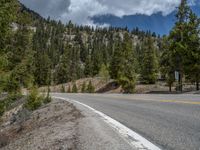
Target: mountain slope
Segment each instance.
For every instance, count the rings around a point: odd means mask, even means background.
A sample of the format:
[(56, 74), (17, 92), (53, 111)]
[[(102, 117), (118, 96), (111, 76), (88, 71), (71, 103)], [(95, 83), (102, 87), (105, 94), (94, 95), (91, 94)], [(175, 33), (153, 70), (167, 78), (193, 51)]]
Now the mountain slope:
[[(117, 17), (113, 15), (96, 16), (91, 19), (96, 23), (103, 24), (108, 24), (112, 26), (121, 27), (126, 27), (126, 26), (131, 30), (136, 27), (138, 27), (142, 30), (149, 30), (156, 33), (161, 35), (168, 34), (170, 30), (173, 26), (175, 21), (175, 13), (176, 13), (175, 11), (166, 16), (163, 16), (162, 13), (157, 13), (150, 16), (138, 14), (135, 15), (125, 16), (121, 18)], [(195, 5), (197, 6), (192, 6), (192, 10), (199, 16), (200, 16), (200, 5)]]

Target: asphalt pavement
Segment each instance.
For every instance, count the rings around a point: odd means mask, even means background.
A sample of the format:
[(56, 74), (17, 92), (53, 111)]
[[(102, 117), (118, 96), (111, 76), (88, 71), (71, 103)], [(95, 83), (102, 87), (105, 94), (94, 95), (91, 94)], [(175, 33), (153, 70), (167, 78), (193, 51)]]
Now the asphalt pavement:
[(141, 135), (148, 140), (162, 149), (167, 150), (200, 150), (200, 95), (188, 94), (180, 94), (174, 95), (166, 94), (162, 95), (152, 94), (137, 95), (109, 94), (63, 94), (54, 93), (53, 96), (61, 97), (75, 100), (85, 104), (105, 114), (118, 121), (127, 127), (131, 129)]

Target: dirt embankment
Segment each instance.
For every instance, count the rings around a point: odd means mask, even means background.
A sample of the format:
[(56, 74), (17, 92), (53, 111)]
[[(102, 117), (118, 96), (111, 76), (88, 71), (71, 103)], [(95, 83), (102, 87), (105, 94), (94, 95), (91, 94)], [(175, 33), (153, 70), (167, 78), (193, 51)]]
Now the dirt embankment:
[[(93, 87), (94, 85), (95, 91), (97, 91), (103, 87), (105, 87), (107, 85), (107, 81), (106, 81), (101, 78), (83, 78), (85, 79), (80, 79), (74, 82), (71, 82), (63, 84), (52, 86), (50, 87), (50, 91), (53, 92), (66, 92), (70, 89), (69, 88), (73, 89), (72, 88), (75, 82), (78, 89), (78, 92), (81, 92), (82, 87), (85, 82), (86, 86), (87, 89), (87, 86), (91, 80)], [(46, 92), (48, 88), (46, 87), (42, 87), (38, 89), (42, 92)]]
[[(121, 86), (117, 84), (117, 82), (113, 80), (106, 80), (102, 78), (83, 78), (85, 79), (80, 79), (74, 82), (71, 82), (63, 84), (52, 86), (51, 85), (50, 90), (51, 92), (66, 93), (68, 92), (69, 87), (72, 88), (75, 82), (78, 89), (78, 93), (81, 93), (82, 86), (85, 82), (86, 86), (89, 84), (90, 80), (95, 89), (95, 93), (123, 93), (123, 90)], [(175, 93), (173, 94), (180, 93), (176, 91), (176, 83), (172, 88), (172, 92), (169, 92), (169, 88), (165, 82), (160, 81), (155, 84), (143, 84), (137, 83), (135, 89), (135, 93), (138, 94), (145, 94), (149, 93), (156, 94), (164, 94)], [(195, 91), (195, 85), (193, 84), (184, 84), (183, 88), (183, 92), (186, 93), (191, 92), (195, 93), (194, 92), (198, 94), (199, 93)], [(46, 92), (48, 88), (46, 87), (43, 87), (39, 88), (40, 92)]]
[(73, 104), (64, 101), (58, 100), (54, 100), (48, 104), (33, 112), (27, 110), (22, 107), (23, 103), (19, 103), (16, 107), (5, 113), (1, 120), (0, 127), (0, 149), (5, 150), (69, 150), (76, 149), (77, 144), (78, 140), (77, 130), (78, 126), (78, 120), (84, 116), (79, 112)]
[[(81, 89), (83, 84), (85, 83), (86, 85), (86, 87), (91, 80), (93, 86), (94, 86), (96, 94), (97, 93), (123, 93), (123, 90), (120, 85), (116, 84), (118, 83), (113, 80), (110, 80), (106, 81), (105, 79), (101, 78), (83, 78), (85, 79), (80, 79), (74, 82), (71, 82), (63, 84), (52, 86), (50, 87), (50, 91), (53, 92), (68, 92), (69, 87), (72, 88), (73, 84), (76, 83), (78, 89), (78, 93), (81, 93)], [(169, 90), (168, 85), (167, 87), (166, 83), (158, 82), (157, 84), (149, 85), (141, 84), (137, 84), (135, 89), (135, 93), (141, 94), (145, 93), (158, 92), (168, 92)], [(42, 92), (46, 92), (47, 91), (47, 87), (42, 87), (38, 89)], [(174, 91), (174, 88), (173, 89)]]

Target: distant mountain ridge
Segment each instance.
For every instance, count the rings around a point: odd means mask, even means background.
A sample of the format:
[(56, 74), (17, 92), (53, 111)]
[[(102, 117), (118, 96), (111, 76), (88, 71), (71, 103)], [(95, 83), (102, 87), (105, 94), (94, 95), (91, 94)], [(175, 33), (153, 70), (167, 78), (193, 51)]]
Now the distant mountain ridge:
[[(175, 22), (175, 11), (173, 11), (173, 12), (166, 16), (163, 16), (161, 12), (151, 15), (152, 16), (137, 14), (135, 15), (125, 16), (121, 18), (111, 15), (95, 16), (91, 19), (95, 22), (93, 23), (104, 24), (108, 24), (112, 26), (121, 27), (127, 27), (131, 30), (136, 27), (137, 27), (142, 30), (147, 31), (145, 30), (149, 30), (156, 33), (161, 35), (168, 34)], [(199, 16), (200, 16), (200, 5), (194, 5), (196, 6), (192, 6), (192, 10)]]

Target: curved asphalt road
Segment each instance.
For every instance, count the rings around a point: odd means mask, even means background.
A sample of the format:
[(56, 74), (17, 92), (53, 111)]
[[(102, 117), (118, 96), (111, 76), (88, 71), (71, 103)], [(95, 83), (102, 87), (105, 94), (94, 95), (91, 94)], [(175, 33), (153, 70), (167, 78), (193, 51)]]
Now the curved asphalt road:
[(78, 101), (92, 107), (97, 110), (102, 112), (107, 115), (120, 122), (134, 131), (138, 133), (162, 149), (171, 150), (200, 150), (200, 95), (131, 95), (109, 94), (53, 94), (51, 95), (66, 98), (70, 98), (74, 100)]

